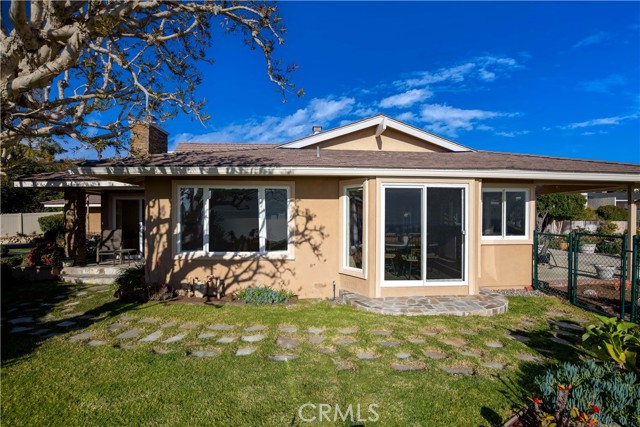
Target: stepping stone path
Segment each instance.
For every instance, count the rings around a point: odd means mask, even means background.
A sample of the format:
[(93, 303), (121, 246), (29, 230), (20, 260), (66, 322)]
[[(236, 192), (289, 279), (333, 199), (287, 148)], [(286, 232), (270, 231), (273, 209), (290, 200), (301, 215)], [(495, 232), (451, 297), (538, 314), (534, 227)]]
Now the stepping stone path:
[(213, 357), (218, 355), (221, 353), (217, 350), (199, 350), (197, 351), (192, 351), (189, 353), (191, 356), (198, 357)]
[(185, 333), (182, 333), (175, 335), (161, 342), (166, 344), (170, 343), (173, 343), (181, 341), (186, 335)]
[(401, 353), (397, 353), (396, 356), (397, 359), (404, 360), (408, 359), (412, 356), (411, 355), (410, 353), (402, 352)]
[(507, 337), (516, 341), (523, 343), (527, 343), (531, 341), (532, 340), (528, 337), (523, 335), (517, 334), (508, 334)]
[(77, 301), (73, 302), (69, 302), (63, 305), (66, 307), (70, 307), (78, 305), (80, 303)]
[(467, 343), (466, 341), (460, 338), (446, 338), (441, 340), (443, 343), (456, 347), (462, 347), (468, 344)]
[(77, 322), (69, 321), (64, 321), (60, 323), (55, 326), (62, 327), (70, 327), (75, 325), (76, 323)]
[(470, 330), (463, 330), (459, 331), (461, 334), (473, 336), (477, 336), (478, 334), (477, 332)]
[(562, 338), (555, 336), (549, 339), (551, 340), (551, 341), (561, 345), (570, 346), (572, 346), (572, 343)]
[(438, 351), (428, 350), (424, 350), (423, 352), (425, 356), (431, 359), (436, 360), (441, 360), (447, 358), (447, 354)]
[(95, 286), (87, 289), (90, 291), (95, 292), (102, 292), (107, 291), (111, 289), (111, 286), (107, 285), (103, 285), (101, 286)]
[(485, 345), (490, 348), (503, 348), (504, 346), (504, 344), (500, 342), (496, 341), (488, 341), (484, 343), (486, 344)]
[(297, 347), (300, 345), (300, 341), (294, 338), (282, 336), (276, 339), (276, 345), (281, 348), (286, 349), (292, 349)]
[(288, 333), (294, 333), (298, 330), (296, 326), (282, 326), (278, 328), (278, 331)]
[(70, 342), (76, 342), (84, 340), (91, 338), (94, 334), (94, 331), (88, 331), (71, 337), (66, 341)]
[(255, 332), (262, 331), (266, 329), (266, 327), (261, 325), (256, 325), (254, 326), (253, 326), (245, 328), (245, 332)]
[(442, 369), (450, 374), (457, 375), (473, 375), (473, 369), (469, 368), (461, 367), (448, 367), (444, 366), (446, 367), (442, 367)]
[(142, 329), (133, 329), (126, 331), (117, 336), (116, 339), (127, 339), (136, 337), (144, 332)]
[(86, 315), (79, 316), (78, 319), (83, 320), (87, 320), (92, 318), (93, 316), (89, 314), (84, 314)]
[(470, 351), (466, 350), (468, 351), (460, 351), (459, 353), (464, 356), (468, 357), (479, 358), (482, 356), (481, 354), (476, 352)]
[(87, 345), (93, 347), (105, 345), (107, 344), (106, 341), (98, 340), (92, 340), (87, 343)]
[(520, 353), (515, 356), (515, 357), (520, 360), (522, 361), (531, 362), (539, 362), (541, 359), (535, 356), (529, 354), (521, 353)]
[(370, 331), (371, 336), (372, 335), (379, 336), (389, 336), (391, 335), (391, 331), (383, 330), (372, 330), (374, 331)]
[(427, 329), (422, 331), (422, 334), (429, 336), (436, 336), (443, 332), (439, 330)]
[(358, 332), (358, 328), (339, 328), (337, 331), (342, 334), (349, 335), (349, 334), (353, 334)]
[(33, 318), (31, 317), (19, 317), (21, 318), (17, 318), (8, 320), (9, 323), (12, 324), (18, 324), (33, 323)]
[(377, 357), (375, 354), (367, 352), (361, 352), (356, 354), (356, 357), (361, 360), (373, 360), (377, 358)]
[(256, 348), (252, 347), (244, 347), (238, 349), (235, 354), (237, 356), (245, 356), (253, 354), (256, 350)]
[(120, 348), (128, 350), (133, 350), (137, 348), (137, 346), (132, 344), (123, 344), (118, 347)]
[(158, 340), (162, 335), (162, 331), (157, 331), (153, 333), (148, 335), (140, 340), (140, 342), (154, 342)]
[(413, 371), (422, 370), (425, 368), (424, 367), (417, 365), (405, 365), (396, 363), (392, 363), (391, 366), (392, 369), (403, 372), (406, 371)]
[(502, 363), (496, 362), (487, 362), (482, 364), (484, 366), (491, 369), (501, 370), (504, 369), (506, 365)]
[(548, 322), (556, 326), (561, 329), (563, 329), (567, 331), (573, 331), (577, 333), (583, 333), (585, 329), (581, 326), (573, 323), (570, 323), (562, 321), (555, 321), (551, 320)]
[(377, 341), (373, 343), (380, 346), (391, 347), (395, 347), (400, 345), (400, 342), (394, 341)]
[(333, 340), (335, 344), (340, 345), (348, 345), (353, 344), (357, 341), (354, 338), (350, 337), (340, 337), (342, 338), (337, 338)]
[(266, 337), (267, 336), (260, 334), (256, 334), (258, 335), (242, 336), (241, 339), (242, 341), (252, 343), (261, 341), (265, 339)]
[(197, 323), (189, 322), (180, 326), (180, 329), (183, 330), (190, 330), (195, 328), (199, 325)]
[(19, 333), (28, 331), (34, 329), (31, 327), (18, 326), (20, 327), (16, 327), (10, 330), (10, 333)]
[(283, 354), (279, 355), (275, 355), (268, 357), (273, 361), (288, 361), (293, 360), (298, 358), (298, 356), (297, 355), (289, 354)]
[(86, 291), (80, 291), (76, 293), (76, 297), (78, 297), (83, 296), (88, 294), (88, 292)]
[(160, 328), (168, 328), (176, 325), (176, 322), (170, 321), (165, 323), (164, 323), (160, 325)]
[(114, 323), (110, 325), (106, 328), (111, 332), (113, 332), (124, 327), (125, 325), (122, 323)]
[(423, 344), (425, 343), (425, 339), (421, 338), (408, 338), (407, 341), (412, 344)]
[(308, 339), (308, 341), (312, 344), (321, 344), (324, 340), (324, 338), (320, 336), (313, 336)]
[(30, 335), (39, 336), (43, 335), (49, 332), (51, 330), (49, 329), (38, 329), (30, 333)]
[(157, 319), (149, 318), (143, 318), (139, 320), (138, 323), (149, 324), (153, 324), (158, 323), (158, 321)]
[(124, 315), (120, 317), (121, 322), (122, 321), (130, 321), (135, 319), (135, 317), (128, 315)]
[(200, 339), (205, 339), (214, 337), (218, 334), (211, 332), (205, 332), (198, 335), (199, 340)]
[(222, 337), (217, 340), (218, 343), (225, 344), (231, 343), (236, 340), (237, 337), (230, 337), (226, 336), (228, 337)]
[(318, 335), (323, 333), (325, 330), (324, 328), (310, 327), (307, 331), (312, 334)]
[(318, 352), (324, 354), (331, 354), (335, 353), (336, 350), (334, 348), (328, 347), (321, 347), (317, 349)]
[(172, 352), (172, 350), (166, 349), (151, 349), (152, 353), (162, 355), (168, 354)]
[(236, 325), (216, 324), (215, 325), (211, 325), (207, 326), (208, 329), (218, 331), (227, 331), (236, 328)]

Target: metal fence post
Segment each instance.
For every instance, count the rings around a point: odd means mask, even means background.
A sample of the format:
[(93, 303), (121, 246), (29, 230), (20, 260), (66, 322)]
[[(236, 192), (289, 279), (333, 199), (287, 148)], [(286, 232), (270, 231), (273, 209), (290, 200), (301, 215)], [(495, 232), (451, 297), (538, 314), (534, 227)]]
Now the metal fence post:
[(621, 263), (622, 265), (620, 282), (621, 280), (620, 295), (621, 300), (620, 303), (620, 319), (625, 320), (626, 293), (627, 273), (627, 235), (623, 233), (622, 240)]
[(567, 291), (568, 300), (572, 302), (573, 286), (573, 257), (574, 233), (572, 229), (568, 235), (568, 249), (567, 260), (568, 268), (567, 287)]
[(572, 285), (572, 290), (570, 298), (570, 302), (575, 305), (577, 304), (577, 293), (579, 257), (580, 235), (576, 233), (573, 240), (573, 259), (571, 267), (572, 273), (572, 280), (571, 287)]
[(631, 297), (630, 318), (632, 322), (638, 322), (637, 315), (638, 317), (637, 308), (637, 300), (638, 296), (637, 294), (638, 278), (638, 267), (638, 259), (640, 255), (638, 252), (640, 248), (639, 249), (640, 236), (635, 235), (633, 239), (632, 249), (632, 253), (631, 280)]
[(535, 229), (533, 239), (534, 237), (534, 242), (532, 258), (533, 264), (533, 287), (536, 291), (539, 289), (538, 276), (538, 247), (539, 233), (537, 229)]

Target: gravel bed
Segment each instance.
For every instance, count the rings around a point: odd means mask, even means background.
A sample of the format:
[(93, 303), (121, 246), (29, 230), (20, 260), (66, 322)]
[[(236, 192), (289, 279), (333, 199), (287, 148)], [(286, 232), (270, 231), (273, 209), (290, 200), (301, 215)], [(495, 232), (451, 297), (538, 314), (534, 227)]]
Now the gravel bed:
[(532, 297), (537, 297), (546, 296), (546, 294), (538, 290), (513, 289), (505, 289), (496, 291), (499, 294), (506, 296), (511, 296)]

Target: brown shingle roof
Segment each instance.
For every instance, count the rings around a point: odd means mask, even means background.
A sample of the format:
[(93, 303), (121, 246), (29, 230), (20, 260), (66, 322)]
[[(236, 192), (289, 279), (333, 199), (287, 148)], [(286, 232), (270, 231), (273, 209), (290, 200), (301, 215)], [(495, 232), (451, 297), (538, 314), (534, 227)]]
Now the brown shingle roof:
[(282, 144), (260, 143), (180, 143), (174, 151), (178, 153), (182, 152), (201, 151), (239, 151), (253, 149), (259, 149), (274, 148)]

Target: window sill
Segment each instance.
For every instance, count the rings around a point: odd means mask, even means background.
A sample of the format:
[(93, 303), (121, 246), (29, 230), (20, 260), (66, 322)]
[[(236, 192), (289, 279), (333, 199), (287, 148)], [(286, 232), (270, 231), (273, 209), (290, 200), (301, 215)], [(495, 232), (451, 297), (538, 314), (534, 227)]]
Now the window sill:
[(340, 275), (341, 274), (346, 275), (365, 280), (367, 279), (364, 269), (362, 270), (353, 269), (344, 267), (340, 267), (338, 271)]
[(530, 238), (513, 238), (509, 239), (499, 238), (487, 238), (483, 237), (480, 241), (481, 245), (532, 245), (534, 241)]
[(199, 252), (189, 252), (187, 253), (183, 253), (175, 254), (173, 258), (175, 261), (200, 260), (238, 261), (255, 260), (280, 260), (285, 261), (296, 260), (293, 254), (289, 252), (259, 253), (248, 253), (243, 252), (239, 253), (218, 253), (218, 254)]

